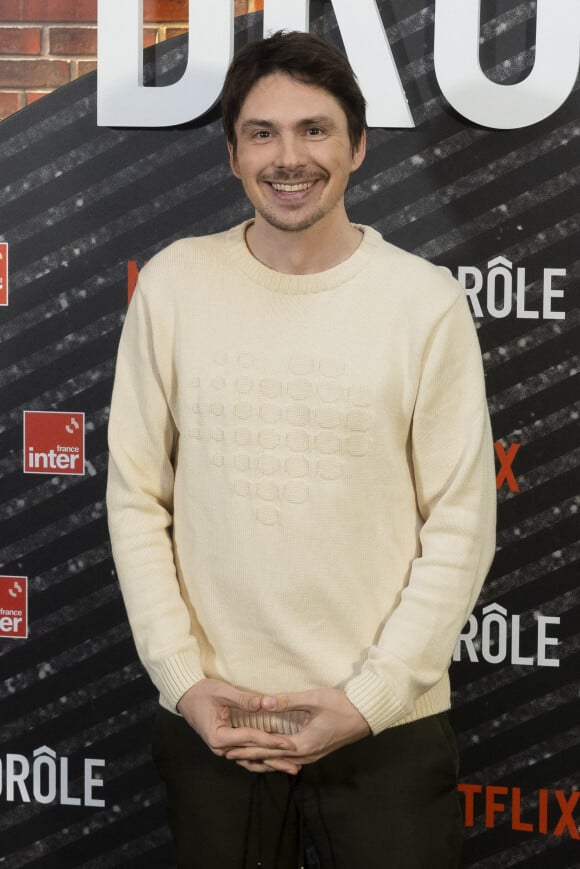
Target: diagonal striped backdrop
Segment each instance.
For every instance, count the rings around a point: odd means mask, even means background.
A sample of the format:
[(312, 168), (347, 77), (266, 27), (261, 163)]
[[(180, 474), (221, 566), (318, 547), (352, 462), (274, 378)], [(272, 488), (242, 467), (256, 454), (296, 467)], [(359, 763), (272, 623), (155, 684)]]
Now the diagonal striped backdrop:
[[(147, 739), (156, 697), (135, 656), (110, 557), (103, 502), (106, 462), (106, 424), (116, 349), (126, 305), (128, 259), (141, 264), (177, 236), (218, 231), (250, 216), (250, 210), (229, 170), (218, 115), (171, 130), (123, 130), (96, 127), (94, 75), (61, 89), (0, 125), (0, 240), (10, 243), (10, 306), (0, 309), (0, 574), (30, 577), (30, 639), (1, 641), (0, 762), (11, 752), (30, 758), (44, 744), (70, 759), (70, 794), (81, 792), (83, 757), (105, 758), (104, 808), (8, 801), (5, 788), (0, 793), (0, 866), (42, 869), (172, 866), (158, 783), (149, 761)], [(560, 617), (557, 669), (461, 661), (454, 665), (455, 711), (465, 782), (522, 788), (522, 821), (535, 821), (539, 789), (580, 789), (579, 608), (578, 574), (580, 485), (578, 251), (578, 143), (580, 132), (578, 87), (561, 110), (534, 128), (505, 132), (477, 128), (456, 115), (441, 95), (433, 71), (434, 0), (383, 0), (378, 4), (418, 127), (413, 131), (372, 130), (367, 161), (354, 179), (347, 199), (352, 220), (372, 224), (390, 241), (451, 268), (474, 265), (483, 271), (500, 254), (527, 269), (529, 306), (541, 305), (543, 268), (565, 268), (564, 320), (477, 318), (496, 440), (522, 445), (513, 465), (521, 492), (500, 489), (498, 555), (478, 608), (494, 602), (521, 616), (523, 650), (533, 647), (538, 614)], [(489, 829), (477, 802), (474, 826), (468, 830), (465, 866), (567, 869), (580, 866), (580, 843), (570, 837), (511, 830), (509, 811), (498, 815)], [(22, 413), (24, 409), (86, 412), (87, 461), (85, 477), (22, 475)], [(534, 3), (511, 0), (483, 1), (481, 61), (490, 76), (505, 83), (519, 80), (533, 64)], [(178, 38), (149, 55), (148, 72), (160, 82), (174, 81), (184, 67), (185, 42)], [(320, 2), (311, 29), (341, 44), (330, 2)], [(238, 43), (261, 37), (262, 15), (258, 13), (236, 20)]]

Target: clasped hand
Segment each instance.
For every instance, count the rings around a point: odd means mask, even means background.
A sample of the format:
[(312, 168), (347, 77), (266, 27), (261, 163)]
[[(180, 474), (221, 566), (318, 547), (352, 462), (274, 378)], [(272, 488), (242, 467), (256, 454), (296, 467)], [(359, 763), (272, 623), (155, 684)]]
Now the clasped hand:
[[(340, 689), (324, 688), (286, 694), (260, 695), (242, 691), (220, 680), (203, 679), (185, 693), (177, 705), (178, 710), (189, 724), (203, 739), (214, 754), (232, 760), (252, 772), (281, 771), (296, 775), (304, 764), (312, 763), (340, 748), (371, 734), (366, 721)], [(301, 712), (305, 721), (298, 733), (288, 736), (250, 727), (232, 727), (231, 712), (232, 707), (244, 712), (256, 713), (262, 710), (269, 713)]]

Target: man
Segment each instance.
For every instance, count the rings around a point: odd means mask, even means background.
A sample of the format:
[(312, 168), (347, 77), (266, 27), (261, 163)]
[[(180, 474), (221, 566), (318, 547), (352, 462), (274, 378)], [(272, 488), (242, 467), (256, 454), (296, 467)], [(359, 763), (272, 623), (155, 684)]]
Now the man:
[(389, 245), (371, 228), (351, 225), (343, 201), (348, 180), (366, 155), (364, 100), (345, 56), (311, 35), (288, 32), (245, 47), (232, 61), (221, 100), (231, 166), (256, 210), (254, 219), (219, 235), (179, 240), (143, 268), (121, 339), (111, 414), (108, 503), (114, 556), (139, 654), (161, 695), (153, 751), (165, 783), (179, 866), (228, 868), (237, 866), (443, 869), (457, 866), (461, 835), (456, 793), (457, 753), (446, 716), (449, 703), (448, 665), (456, 639), (473, 606), (493, 553), (495, 503), (493, 459), (479, 348), (463, 292), (446, 272)]

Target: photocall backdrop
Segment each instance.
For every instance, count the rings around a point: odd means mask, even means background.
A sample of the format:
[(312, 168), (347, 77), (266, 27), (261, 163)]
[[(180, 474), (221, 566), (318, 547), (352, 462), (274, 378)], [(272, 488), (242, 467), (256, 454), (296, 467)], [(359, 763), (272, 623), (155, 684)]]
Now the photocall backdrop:
[[(252, 212), (228, 167), (218, 111), (171, 129), (113, 129), (96, 126), (96, 75), (88, 75), (0, 123), (0, 475), (0, 655), (0, 866), (40, 869), (172, 866), (160, 786), (150, 761), (148, 741), (156, 694), (137, 660), (111, 560), (104, 505), (107, 418), (118, 338), (138, 269), (156, 252), (179, 236), (220, 231), (248, 217)], [(383, 0), (378, 6), (417, 125), (416, 130), (371, 129), (368, 156), (346, 195), (352, 220), (374, 225), (388, 240), (450, 269), (466, 286), (481, 342), (496, 449), (499, 513), (497, 557), (474, 614), (457, 645), (453, 667), (454, 713), (462, 760), (460, 795), (466, 826), (465, 868), (571, 869), (580, 866), (579, 517), (580, 487), (578, 245), (578, 145), (580, 134), (578, 83), (564, 106), (541, 124), (513, 131), (478, 128), (452, 110), (440, 92), (433, 68), (434, 0)], [(522, 79), (534, 63), (534, 3), (482, 2), (481, 61), (490, 76), (507, 84)], [(187, 43), (182, 36), (149, 51), (146, 72), (160, 84), (176, 80), (183, 70)], [(310, 29), (342, 46), (331, 2), (319, 3)], [(262, 12), (236, 19), (236, 44), (262, 37)]]

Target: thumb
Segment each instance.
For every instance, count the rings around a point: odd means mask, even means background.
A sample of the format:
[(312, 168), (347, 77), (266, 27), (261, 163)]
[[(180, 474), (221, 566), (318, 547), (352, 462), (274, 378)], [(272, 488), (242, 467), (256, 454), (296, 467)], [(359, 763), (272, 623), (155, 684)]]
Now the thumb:
[(280, 694), (276, 695), (266, 695), (262, 697), (261, 702), (262, 709), (272, 712), (274, 711), (279, 712), (285, 711), (290, 708), (289, 701), (289, 696), (286, 694)]
[(236, 698), (235, 705), (240, 709), (252, 712), (258, 711), (261, 707), (262, 701), (262, 697), (248, 692), (237, 691), (236, 694)]
[(311, 706), (307, 703), (308, 696), (298, 693), (288, 694), (264, 695), (262, 699), (262, 710), (269, 723), (265, 729), (294, 734), (298, 733), (309, 723), (311, 712)]

